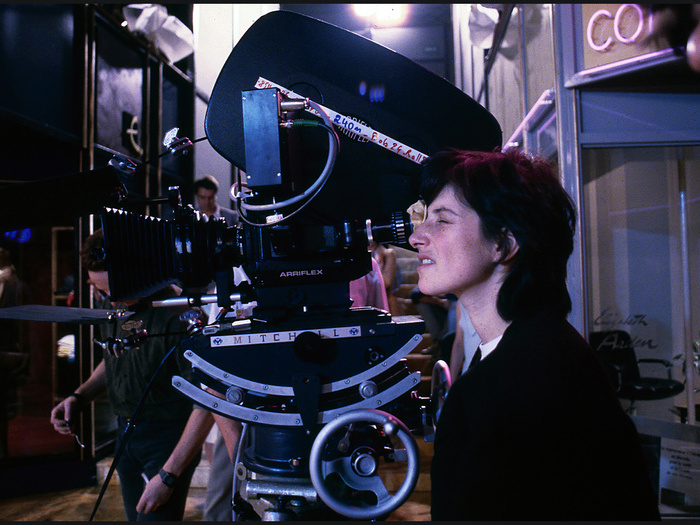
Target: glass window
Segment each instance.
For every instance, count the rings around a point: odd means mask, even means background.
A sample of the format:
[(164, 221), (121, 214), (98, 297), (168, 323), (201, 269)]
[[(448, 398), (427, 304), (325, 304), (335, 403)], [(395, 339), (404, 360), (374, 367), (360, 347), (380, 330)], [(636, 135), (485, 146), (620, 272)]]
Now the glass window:
[(97, 28), (96, 87), (96, 142), (101, 146), (139, 160), (143, 160), (146, 127), (143, 97), (145, 59), (142, 53), (128, 46), (110, 27), (99, 24)]
[(518, 9), (514, 8), (504, 37), (494, 60), (492, 68), (488, 76), (488, 103), (487, 107), (501, 125), (504, 138), (511, 136), (525, 116), (527, 112), (524, 107), (523, 92), (523, 80), (522, 61), (520, 43), (520, 30)]
[[(163, 73), (161, 99), (161, 137), (154, 137), (154, 150), (151, 156), (153, 157), (165, 150), (162, 144), (165, 133), (174, 128), (179, 128), (178, 138), (188, 137), (193, 141), (201, 137), (194, 135), (191, 127), (193, 108), (193, 92), (190, 84), (171, 73), (167, 68)], [(161, 188), (152, 189), (160, 194), (167, 194), (167, 187), (175, 185), (183, 187), (186, 182), (187, 175), (192, 172), (192, 155), (165, 155), (160, 162), (166, 179)], [(155, 122), (153, 128), (156, 129)]]
[(511, 136), (527, 113), (535, 104), (542, 93), (555, 85), (554, 56), (551, 23), (551, 6), (547, 4), (520, 4), (513, 8), (507, 29), (488, 77), (488, 108), (501, 124), (505, 137)]
[[(688, 253), (687, 276), (689, 291), (689, 305), (690, 311), (686, 313), (690, 320), (689, 334), (691, 338), (694, 357), (694, 372), (700, 372), (700, 147), (686, 147), (681, 149), (683, 161), (682, 165), (683, 169), (682, 178), (685, 188), (685, 197), (687, 224), (687, 239)], [(700, 390), (700, 376), (694, 374), (695, 381), (694, 388)], [(695, 399), (696, 407), (696, 419), (700, 411), (697, 406), (698, 399), (697, 394)]]
[(528, 109), (534, 105), (542, 92), (552, 88), (556, 84), (554, 64), (554, 52), (551, 22), (551, 4), (522, 4), (519, 6), (523, 9), (524, 29), (524, 36), (526, 44), (526, 59), (527, 63), (526, 78), (527, 96), (526, 105)]
[[(697, 338), (700, 327), (697, 304), (700, 297), (697, 274), (700, 236), (700, 181), (698, 177), (697, 147), (669, 147), (600, 148), (582, 150), (583, 228), (585, 242), (588, 332), (622, 330), (628, 333), (637, 358), (665, 359), (673, 363), (673, 373), (676, 379), (683, 380), (683, 356), (691, 336)], [(639, 401), (635, 404), (637, 415), (672, 420), (678, 408), (686, 406), (686, 394), (663, 400)], [(642, 363), (639, 368), (643, 375), (665, 377), (667, 371), (660, 364)]]

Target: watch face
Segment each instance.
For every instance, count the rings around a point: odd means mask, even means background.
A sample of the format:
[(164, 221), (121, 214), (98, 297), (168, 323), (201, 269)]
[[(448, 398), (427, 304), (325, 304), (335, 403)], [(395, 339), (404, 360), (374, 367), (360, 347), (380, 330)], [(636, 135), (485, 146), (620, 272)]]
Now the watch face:
[(169, 487), (172, 488), (175, 483), (177, 479), (176, 477), (169, 473), (161, 469), (159, 473), (160, 476), (164, 484)]

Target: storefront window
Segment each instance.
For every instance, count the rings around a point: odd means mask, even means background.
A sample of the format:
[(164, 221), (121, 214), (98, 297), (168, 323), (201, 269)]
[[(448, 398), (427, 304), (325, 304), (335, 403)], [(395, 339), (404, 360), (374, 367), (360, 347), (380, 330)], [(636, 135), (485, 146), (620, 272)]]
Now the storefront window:
[(542, 92), (551, 88), (556, 84), (554, 65), (554, 52), (552, 36), (551, 4), (523, 4), (519, 6), (523, 9), (524, 35), (526, 46), (526, 93), (528, 98), (525, 102), (528, 109), (534, 105)]
[[(620, 330), (628, 334), (637, 359), (659, 359), (671, 362), (673, 378), (685, 382), (684, 365), (687, 350), (693, 339), (700, 339), (699, 287), (700, 249), (700, 181), (697, 159), (700, 147), (670, 147), (586, 148), (582, 151), (583, 229), (586, 258), (586, 301), (588, 333)], [(635, 410), (638, 415), (674, 421), (687, 406), (687, 397), (685, 392), (663, 400), (636, 401)], [(660, 363), (641, 363), (640, 372), (644, 376), (666, 377), (666, 370)], [(700, 388), (700, 376), (694, 371), (695, 386)]]
[(506, 138), (514, 132), (527, 113), (536, 103), (541, 94), (555, 86), (554, 56), (552, 43), (551, 8), (550, 4), (520, 4), (512, 11), (506, 32), (494, 60), (493, 66), (488, 76), (488, 108), (500, 123)]

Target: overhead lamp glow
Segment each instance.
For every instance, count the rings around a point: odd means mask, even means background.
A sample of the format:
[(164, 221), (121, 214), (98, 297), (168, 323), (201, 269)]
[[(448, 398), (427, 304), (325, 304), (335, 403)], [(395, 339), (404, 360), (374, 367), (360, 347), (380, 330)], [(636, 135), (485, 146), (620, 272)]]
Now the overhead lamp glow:
[(405, 19), (407, 12), (406, 4), (380, 4), (377, 6), (376, 19), (378, 23), (400, 23)]
[(374, 24), (379, 26), (394, 25), (401, 25), (405, 20), (408, 13), (408, 8), (406, 4), (353, 4), (353, 10), (358, 17), (368, 19)]
[(376, 10), (376, 5), (372, 4), (353, 4), (353, 10), (356, 16), (363, 18), (367, 18), (371, 17), (375, 14)]

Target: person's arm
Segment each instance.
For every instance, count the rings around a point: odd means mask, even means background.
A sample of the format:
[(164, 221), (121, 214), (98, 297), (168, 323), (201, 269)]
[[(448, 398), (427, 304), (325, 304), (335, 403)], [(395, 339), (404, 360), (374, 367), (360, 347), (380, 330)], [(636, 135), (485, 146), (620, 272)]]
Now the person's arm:
[(227, 449), (230, 461), (233, 461), (235, 456), (237, 445), (238, 447), (243, 425), (238, 421), (230, 419), (220, 415), (214, 414), (214, 418), (218, 426)]
[[(213, 413), (213, 417), (221, 433), (228, 452), (229, 459), (233, 462), (242, 431), (242, 424), (238, 421)], [(206, 388), (207, 392), (215, 396), (225, 399), (224, 395), (212, 389)]]
[(73, 434), (72, 427), (75, 421), (75, 417), (83, 405), (87, 404), (106, 392), (106, 374), (104, 361), (101, 361), (86, 381), (76, 389), (74, 393), (69, 396), (56, 406), (51, 412), (50, 421), (56, 431), (62, 434)]
[(386, 248), (383, 253), (384, 259), (382, 267), (382, 273), (385, 285), (388, 292), (392, 292), (396, 286), (397, 272), (397, 268), (396, 251), (391, 248)]
[(367, 279), (367, 301), (366, 305), (357, 305), (360, 306), (372, 306), (387, 311), (389, 310), (388, 299), (386, 290), (381, 270), (377, 261), (372, 256), (371, 260), (372, 266), (372, 271), (364, 277)]
[[(179, 441), (162, 468), (166, 472), (178, 478), (201, 450), (214, 422), (213, 414), (207, 410), (195, 407), (191, 413), (185, 428)], [(137, 512), (145, 514), (153, 511), (168, 501), (174, 489), (165, 484), (160, 475), (156, 474), (148, 482), (136, 507)]]

